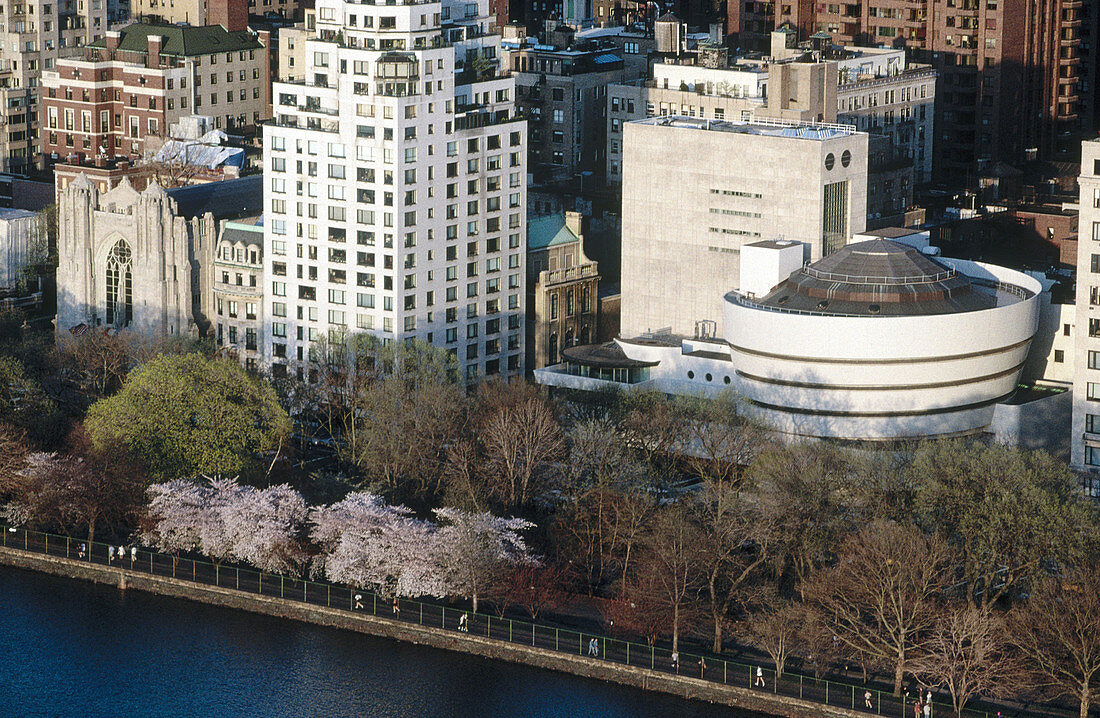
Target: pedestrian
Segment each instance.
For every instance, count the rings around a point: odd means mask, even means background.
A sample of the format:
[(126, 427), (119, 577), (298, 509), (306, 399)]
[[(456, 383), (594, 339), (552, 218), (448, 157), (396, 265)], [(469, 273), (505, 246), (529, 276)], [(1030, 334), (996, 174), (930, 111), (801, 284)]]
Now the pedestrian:
[(137, 547), (133, 546), (130, 551), (131, 555), (131, 559), (132, 565), (136, 562), (138, 551)]
[(706, 663), (704, 657), (700, 656), (699, 660), (700, 676), (702, 678), (704, 677), (704, 673), (706, 669)]
[(762, 667), (757, 666), (756, 671), (756, 680), (754, 685), (758, 687), (767, 687), (764, 679)]
[(596, 638), (591, 638), (589, 645), (589, 655), (597, 657), (599, 656), (598, 639)]
[(673, 651), (671, 654), (671, 664), (673, 668), (678, 668), (679, 656), (677, 651)]
[(362, 600), (362, 595), (357, 593), (354, 597), (354, 609), (363, 609)]
[(460, 617), (460, 623), (459, 630), (463, 632), (468, 632), (468, 614), (465, 612), (463, 612)]
[(109, 564), (113, 562), (115, 554), (115, 549), (113, 545), (110, 545), (108, 552), (108, 560)]
[(84, 559), (86, 551), (86, 546), (83, 542), (79, 545), (78, 553), (79, 559)]
[(914, 718), (921, 718), (921, 704), (919, 700), (914, 703)]
[(126, 553), (126, 548), (120, 545), (118, 548), (118, 553), (117, 553), (120, 563), (125, 559)]
[[(923, 711), (924, 718), (930, 718), (931, 714), (932, 706), (932, 702), (930, 697), (929, 700), (925, 703)], [(929, 691), (929, 695), (931, 695)]]
[(872, 702), (872, 694), (870, 690), (866, 690), (864, 695), (865, 701), (865, 706), (869, 709), (873, 707)]
[(394, 615), (399, 617), (400, 612), (399, 599), (396, 597), (394, 597), (392, 610)]

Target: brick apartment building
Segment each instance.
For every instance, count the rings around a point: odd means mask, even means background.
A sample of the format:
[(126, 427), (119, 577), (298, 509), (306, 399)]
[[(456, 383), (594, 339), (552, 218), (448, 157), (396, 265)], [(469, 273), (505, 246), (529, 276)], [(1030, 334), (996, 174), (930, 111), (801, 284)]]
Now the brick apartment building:
[(765, 50), (769, 31), (788, 23), (797, 30), (800, 40), (821, 32), (835, 43), (903, 47), (913, 51), (913, 60), (930, 63), (940, 76), (937, 94), (937, 171), (946, 182), (975, 184), (983, 167), (998, 161), (1018, 163), (1036, 153), (1040, 157), (1075, 156), (1081, 137), (1096, 128), (1095, 91), (1099, 5), (1083, 0), (839, 0), (835, 2), (727, 0), (727, 29), (737, 45)]
[(139, 23), (111, 33), (85, 47), (83, 56), (58, 61), (56, 71), (43, 74), (43, 113), (42, 150), (53, 161), (74, 155), (137, 158), (157, 149), (175, 122), (187, 115), (213, 116), (216, 128), (240, 129), (268, 118), (271, 80), (268, 53), (271, 37), (266, 33), (254, 33), (246, 28), (247, 15), (229, 12), (216, 14), (211, 2), (211, 13), (219, 23), (200, 27)]

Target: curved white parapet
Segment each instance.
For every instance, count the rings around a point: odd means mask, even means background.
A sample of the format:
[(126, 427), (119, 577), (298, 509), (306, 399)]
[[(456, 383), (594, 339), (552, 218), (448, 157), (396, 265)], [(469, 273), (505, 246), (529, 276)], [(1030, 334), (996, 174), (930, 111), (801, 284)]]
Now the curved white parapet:
[(809, 436), (861, 439), (886, 439), (962, 433), (989, 425), (995, 404), (1013, 392), (1038, 324), (1040, 283), (1027, 275), (1007, 268), (947, 258), (941, 261), (976, 280), (1008, 285), (996, 307), (957, 313), (896, 316), (841, 316), (824, 313), (798, 313), (759, 305), (732, 292), (724, 298), (725, 331), (737, 377), (737, 388), (760, 418), (782, 431)]

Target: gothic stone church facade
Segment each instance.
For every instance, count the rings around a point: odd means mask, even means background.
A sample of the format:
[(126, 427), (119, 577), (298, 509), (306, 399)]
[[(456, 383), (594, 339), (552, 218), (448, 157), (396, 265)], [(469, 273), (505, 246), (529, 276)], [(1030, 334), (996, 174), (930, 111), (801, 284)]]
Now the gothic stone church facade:
[(219, 229), (223, 221), (259, 213), (262, 202), (262, 177), (256, 176), (166, 190), (154, 182), (140, 193), (125, 179), (109, 190), (81, 174), (58, 191), (58, 219), (57, 332), (64, 337), (75, 326), (130, 328), (149, 336), (178, 335), (204, 336), (209, 330), (213, 306), (214, 258)]

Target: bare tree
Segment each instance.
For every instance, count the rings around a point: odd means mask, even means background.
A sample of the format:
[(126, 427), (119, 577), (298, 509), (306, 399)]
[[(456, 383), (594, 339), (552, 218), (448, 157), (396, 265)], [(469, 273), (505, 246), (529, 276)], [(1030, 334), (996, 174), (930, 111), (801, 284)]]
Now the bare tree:
[(640, 563), (639, 571), (647, 576), (647, 582), (655, 591), (655, 596), (667, 609), (671, 622), (672, 651), (678, 651), (679, 639), (683, 625), (690, 616), (691, 593), (699, 586), (695, 555), (697, 548), (698, 535), (687, 509), (679, 504), (670, 504), (657, 511), (653, 523), (653, 529), (647, 536), (645, 543), (645, 554)]
[(1093, 564), (1069, 571), (1064, 576), (1047, 578), (1036, 583), (1026, 605), (1015, 610), (1010, 618), (1010, 636), (1021, 653), (1026, 666), (1032, 670), (1039, 684), (1049, 689), (1055, 695), (1068, 697), (1078, 702), (1080, 718), (1087, 718), (1091, 706), (1100, 693), (1100, 596), (1096, 588), (1100, 585), (1100, 566)]
[(730, 392), (716, 399), (682, 398), (675, 403), (674, 415), (683, 425), (678, 452), (689, 471), (703, 480), (720, 484), (734, 482), (759, 451), (764, 441), (764, 431), (740, 415), (738, 398)]
[(482, 393), (495, 395), (476, 431), (484, 448), (486, 462), (484, 473), (489, 483), (490, 493), (509, 509), (526, 505), (531, 496), (532, 482), (548, 463), (563, 456), (566, 446), (564, 435), (549, 405), (538, 396), (537, 389), (521, 380), (510, 382), (502, 392), (498, 384), (488, 384)]
[(967, 606), (951, 608), (944, 612), (926, 643), (922, 654), (911, 663), (910, 670), (927, 684), (942, 686), (950, 693), (956, 715), (960, 715), (969, 701), (976, 696), (1001, 697), (1020, 687), (1022, 676), (1019, 663), (1009, 651), (1005, 638), (1005, 626), (1001, 617), (991, 611)]
[(939, 610), (938, 602), (944, 586), (943, 574), (949, 555), (946, 545), (936, 537), (923, 536), (915, 527), (877, 521), (844, 542), (836, 565), (816, 573), (805, 591), (819, 609), (823, 621), (856, 658), (863, 655), (892, 664), (894, 672), (894, 695), (900, 695), (904, 674), (913, 658), (927, 647)]
[(705, 584), (708, 607), (713, 626), (713, 651), (717, 653), (722, 651), (723, 630), (734, 602), (750, 580), (770, 557), (778, 537), (771, 518), (759, 509), (749, 496), (743, 493), (730, 481), (711, 481), (707, 482), (697, 501), (693, 505), (693, 518), (698, 528), (698, 543), (694, 557)]
[(807, 613), (804, 606), (773, 596), (763, 608), (749, 616), (749, 634), (754, 644), (763, 650), (772, 658), (778, 676), (782, 675), (792, 651), (805, 648), (804, 638), (806, 633), (804, 629), (807, 618)]

